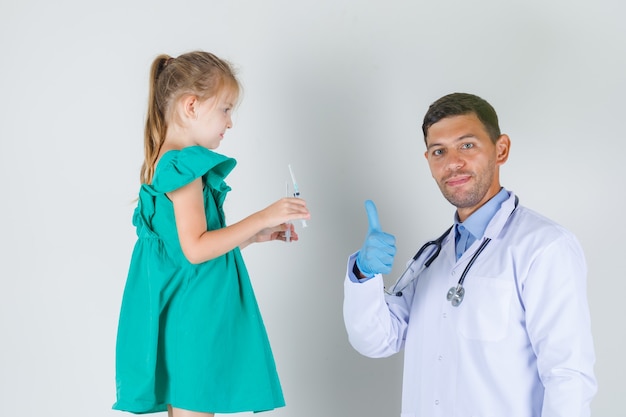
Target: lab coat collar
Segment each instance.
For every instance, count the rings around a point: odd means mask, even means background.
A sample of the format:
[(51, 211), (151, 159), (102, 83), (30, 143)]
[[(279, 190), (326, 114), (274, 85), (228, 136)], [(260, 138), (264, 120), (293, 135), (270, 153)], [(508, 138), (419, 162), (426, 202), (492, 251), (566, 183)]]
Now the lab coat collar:
[(508, 221), (511, 219), (513, 213), (519, 204), (519, 199), (513, 192), (506, 190), (509, 194), (509, 198), (503, 202), (500, 209), (489, 223), (485, 231), (484, 236), (486, 238), (494, 239), (498, 237)]

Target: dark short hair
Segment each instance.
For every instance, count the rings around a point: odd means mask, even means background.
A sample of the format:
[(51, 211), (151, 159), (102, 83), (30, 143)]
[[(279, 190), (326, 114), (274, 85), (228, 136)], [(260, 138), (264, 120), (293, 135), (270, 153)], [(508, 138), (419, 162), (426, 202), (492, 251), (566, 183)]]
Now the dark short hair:
[(425, 142), (428, 129), (434, 124), (447, 117), (470, 114), (475, 114), (484, 126), (491, 140), (495, 143), (501, 135), (497, 115), (495, 109), (485, 100), (475, 95), (464, 93), (453, 93), (442, 97), (430, 105), (423, 122), (422, 128)]

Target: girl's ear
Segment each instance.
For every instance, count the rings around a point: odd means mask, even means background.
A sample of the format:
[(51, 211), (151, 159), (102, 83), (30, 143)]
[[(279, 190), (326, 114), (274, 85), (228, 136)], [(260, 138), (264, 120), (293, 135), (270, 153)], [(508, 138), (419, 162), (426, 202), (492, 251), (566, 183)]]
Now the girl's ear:
[(197, 96), (193, 95), (187, 95), (181, 98), (182, 110), (182, 115), (184, 120), (197, 120), (198, 116), (197, 110), (198, 100)]

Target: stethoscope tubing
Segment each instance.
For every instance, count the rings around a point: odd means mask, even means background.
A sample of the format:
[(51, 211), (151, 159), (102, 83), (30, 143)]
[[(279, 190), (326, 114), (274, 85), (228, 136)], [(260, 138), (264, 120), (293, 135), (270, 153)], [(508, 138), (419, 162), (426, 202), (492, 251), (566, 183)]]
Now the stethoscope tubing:
[(451, 226), (439, 237), (437, 239), (426, 242), (417, 252), (413, 257), (411, 262), (395, 283), (390, 291), (385, 290), (386, 293), (390, 295), (402, 296), (402, 292), (415, 278), (411, 279), (408, 283), (398, 290), (397, 288), (402, 282), (404, 277), (414, 264), (430, 246), (435, 245), (436, 249), (435, 250), (424, 263), (422, 269), (429, 267), (432, 263), (440, 254), (442, 247), (443, 241), (449, 234), (453, 227)]
[[(403, 295), (402, 291), (412, 282), (416, 279), (423, 269), (428, 268), (441, 252), (443, 241), (448, 235), (454, 226), (454, 225), (449, 228), (438, 238), (434, 240), (426, 242), (418, 251), (409, 265), (395, 283), (390, 291), (384, 290), (388, 295), (394, 295), (399, 297)], [(452, 305), (456, 307), (463, 301), (465, 291), (463, 285), (465, 279), (472, 266), (480, 254), (491, 241), (491, 238), (484, 238), (479, 247), (473, 255), (464, 269), (462, 274), (456, 286), (449, 289), (447, 296), (447, 300), (452, 301)], [(422, 270), (414, 274), (410, 280), (398, 290), (397, 288), (413, 265), (422, 255), (426, 249), (432, 245), (436, 245), (436, 249), (424, 263)], [(516, 195), (514, 209), (509, 215), (507, 220), (509, 220), (518, 207), (519, 200)]]

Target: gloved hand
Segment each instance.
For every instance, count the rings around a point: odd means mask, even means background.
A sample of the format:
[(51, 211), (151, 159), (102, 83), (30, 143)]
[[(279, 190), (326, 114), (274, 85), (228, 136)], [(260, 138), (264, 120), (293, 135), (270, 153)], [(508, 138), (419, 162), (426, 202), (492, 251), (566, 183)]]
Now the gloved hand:
[(357, 256), (356, 263), (360, 272), (367, 277), (371, 277), (378, 273), (386, 274), (391, 271), (396, 250), (395, 243), (395, 238), (393, 235), (383, 232), (381, 228), (375, 204), (370, 200), (366, 200), (365, 205), (368, 218), (369, 229), (363, 245)]

